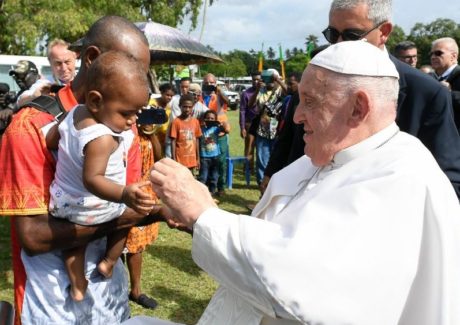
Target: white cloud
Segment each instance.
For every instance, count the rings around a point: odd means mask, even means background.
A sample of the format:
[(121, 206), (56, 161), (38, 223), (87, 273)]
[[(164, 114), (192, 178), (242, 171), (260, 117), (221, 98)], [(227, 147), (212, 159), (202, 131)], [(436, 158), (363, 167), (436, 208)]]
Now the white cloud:
[[(293, 47), (304, 48), (305, 38), (311, 34), (316, 35), (321, 43), (327, 43), (320, 32), (327, 26), (330, 1), (318, 0), (291, 0), (287, 1), (273, 0), (216, 0), (212, 6), (207, 9), (207, 18), (202, 43), (208, 44), (218, 51), (225, 52), (235, 49), (250, 50), (250, 49), (259, 50), (263, 41), (266, 50), (270, 46), (276, 50), (280, 43), (284, 49)], [(440, 17), (453, 19), (460, 23), (460, 0), (444, 0), (438, 5), (434, 5), (433, 0), (399, 0), (393, 2), (393, 21), (404, 29), (407, 34), (416, 22), (428, 23)], [(197, 29), (190, 34), (198, 39), (202, 22), (200, 16)], [(181, 28), (183, 30), (188, 30), (188, 25)]]

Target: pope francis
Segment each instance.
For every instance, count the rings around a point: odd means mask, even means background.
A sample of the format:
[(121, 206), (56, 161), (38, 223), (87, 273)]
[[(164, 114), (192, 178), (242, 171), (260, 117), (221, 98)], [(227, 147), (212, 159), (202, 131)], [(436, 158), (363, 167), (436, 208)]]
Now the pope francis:
[(303, 74), (299, 89), (300, 101), (293, 120), (304, 127), (305, 155), (273, 176), (263, 197), (254, 210), (252, 217), (228, 213), (217, 208), (205, 186), (194, 180), (187, 169), (168, 159), (156, 163), (151, 173), (152, 186), (178, 221), (193, 229), (192, 255), (195, 262), (219, 282), (220, 286), (198, 324), (217, 325), (301, 324), (408, 325), (460, 325), (460, 207), (452, 186), (430, 153), (418, 139), (400, 131), (394, 122), (398, 92), (398, 73), (386, 53), (364, 41), (354, 41), (334, 44), (316, 56)]

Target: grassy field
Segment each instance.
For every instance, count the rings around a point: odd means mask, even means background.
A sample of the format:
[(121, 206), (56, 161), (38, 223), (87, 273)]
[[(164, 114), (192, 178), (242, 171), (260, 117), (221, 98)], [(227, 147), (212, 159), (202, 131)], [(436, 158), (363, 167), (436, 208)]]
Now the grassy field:
[[(159, 304), (158, 308), (153, 311), (131, 304), (132, 315), (146, 315), (158, 317), (176, 322), (191, 324), (196, 323), (218, 285), (194, 264), (191, 258), (190, 250), (191, 246), (191, 235), (169, 229), (166, 225), (161, 225), (159, 238), (143, 255), (143, 263), (142, 284), (144, 292), (158, 300)], [(220, 207), (230, 212), (247, 214), (246, 204), (256, 201), (259, 195), (254, 178), (251, 180), (251, 184), (248, 188), (245, 183), (242, 167), (237, 167), (234, 176), (233, 190), (227, 190), (225, 195), (220, 200)], [(0, 300), (13, 301), (13, 276), (11, 266), (11, 260), (9, 234), (9, 218), (0, 218)], [(232, 129), (230, 136), (230, 151), (232, 156), (239, 156), (243, 154), (243, 142), (239, 135), (238, 116), (238, 111), (232, 111), (228, 113)]]

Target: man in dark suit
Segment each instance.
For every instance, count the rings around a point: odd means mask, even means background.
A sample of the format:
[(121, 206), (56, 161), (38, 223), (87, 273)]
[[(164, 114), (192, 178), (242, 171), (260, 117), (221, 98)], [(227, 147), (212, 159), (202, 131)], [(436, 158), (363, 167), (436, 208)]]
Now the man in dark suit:
[[(429, 149), (453, 185), (458, 196), (460, 199), (460, 137), (454, 122), (451, 97), (446, 87), (441, 86), (439, 82), (391, 56), (400, 76), (400, 88), (398, 100), (397, 115), (396, 121), (400, 129), (419, 138), (424, 145)], [(385, 44), (392, 30), (391, 15), (391, 0), (373, 1), (351, 0), (333, 0), (329, 14), (329, 26), (322, 32), (330, 43), (336, 43), (341, 41), (365, 39), (370, 43), (386, 51)]]
[(432, 48), (430, 53), (430, 57), (432, 66), (435, 71), (438, 80), (451, 91), (454, 111), (454, 117), (457, 129), (460, 129), (460, 68), (458, 65), (458, 57), (459, 49), (455, 39), (448, 37), (435, 40), (432, 44)]

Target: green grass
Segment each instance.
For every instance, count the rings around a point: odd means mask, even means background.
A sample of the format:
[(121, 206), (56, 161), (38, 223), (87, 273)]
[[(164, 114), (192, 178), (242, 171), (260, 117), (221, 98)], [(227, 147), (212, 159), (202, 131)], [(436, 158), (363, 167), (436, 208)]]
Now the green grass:
[[(160, 305), (154, 311), (148, 310), (131, 303), (132, 315), (148, 315), (181, 323), (190, 324), (196, 323), (217, 287), (217, 283), (197, 267), (192, 260), (190, 252), (191, 244), (191, 236), (185, 233), (170, 229), (163, 223), (160, 228), (160, 234), (158, 239), (143, 255), (142, 285), (144, 293), (156, 298)], [(220, 200), (220, 207), (230, 212), (247, 214), (246, 204), (257, 201), (259, 193), (253, 178), (248, 188), (245, 183), (242, 167), (236, 167), (234, 174), (233, 190), (227, 190), (225, 195)], [(9, 218), (0, 217), (0, 300), (13, 301), (13, 277), (11, 265)], [(243, 142), (239, 135), (238, 111), (229, 111), (229, 117), (232, 129), (230, 136), (230, 151), (232, 156), (242, 156), (244, 147)]]

